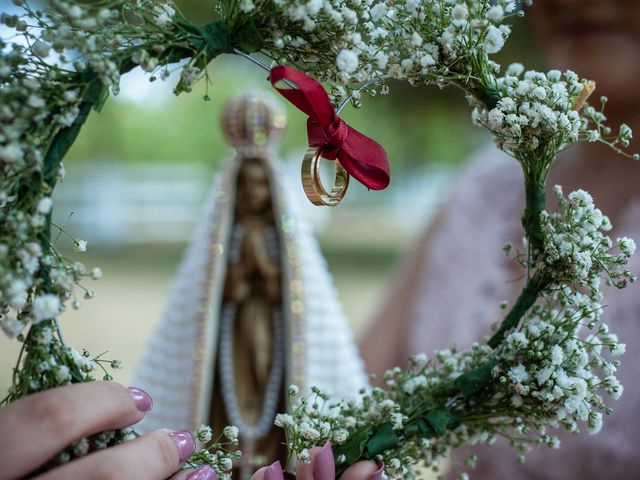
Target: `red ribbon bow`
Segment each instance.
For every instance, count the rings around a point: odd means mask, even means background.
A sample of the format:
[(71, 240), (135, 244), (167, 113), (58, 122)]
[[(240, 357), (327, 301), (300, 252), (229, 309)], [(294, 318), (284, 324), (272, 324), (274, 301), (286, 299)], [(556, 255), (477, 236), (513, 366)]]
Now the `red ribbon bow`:
[[(332, 106), (328, 96), (322, 85), (313, 78), (289, 66), (276, 66), (271, 70), (270, 80), (275, 89), (295, 106), (309, 116), (307, 126), (309, 145), (315, 147), (326, 145), (331, 146), (323, 153), (323, 157), (329, 160), (337, 160), (349, 174), (370, 189), (379, 190), (386, 188), (390, 180), (390, 175), (388, 159), (385, 151), (378, 143), (357, 131), (340, 119)], [(287, 80), (296, 85), (298, 89), (276, 87), (276, 83), (282, 80)]]

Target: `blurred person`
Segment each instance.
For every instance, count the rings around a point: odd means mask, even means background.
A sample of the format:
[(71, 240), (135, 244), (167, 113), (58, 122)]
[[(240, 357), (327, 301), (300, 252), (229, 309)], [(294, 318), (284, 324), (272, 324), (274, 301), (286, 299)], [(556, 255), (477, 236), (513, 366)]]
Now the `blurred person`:
[[(479, 155), (459, 179), (448, 202), (420, 240), (401, 271), (390, 297), (361, 344), (368, 370), (381, 376), (385, 370), (396, 365), (404, 365), (410, 355), (449, 347), (453, 344), (465, 349), (489, 333), (490, 324), (502, 318), (499, 302), (506, 299), (512, 305), (522, 286), (522, 269), (501, 252), (505, 241), (519, 244), (524, 233), (520, 221), (524, 205), (524, 183), (520, 167), (515, 160), (492, 147)], [(576, 435), (560, 432), (561, 452), (539, 447), (527, 454), (526, 464), (518, 463), (517, 453), (502, 440), (492, 447), (477, 447), (479, 461), (473, 477), (484, 479), (597, 479), (640, 476), (640, 459), (635, 449), (640, 436), (635, 419), (636, 410), (640, 405), (640, 329), (640, 298), (632, 287), (621, 292), (607, 286), (604, 290), (606, 306), (603, 318), (628, 346), (627, 351), (617, 375), (626, 389), (620, 401), (610, 404), (614, 409), (598, 436)], [(569, 69), (597, 82), (596, 97), (605, 94), (609, 99), (605, 112), (612, 128), (624, 122), (640, 132), (640, 89), (636, 86), (640, 73), (640, 2), (629, 0), (537, 0), (527, 13), (536, 40), (553, 68)], [(640, 165), (617, 154), (602, 144), (581, 144), (560, 155), (550, 175), (548, 186), (561, 185), (566, 193), (581, 188), (591, 193), (597, 206), (610, 218), (613, 225), (612, 237), (626, 235), (640, 240), (640, 192), (637, 187)], [(630, 271), (639, 272), (637, 257), (630, 262)]]

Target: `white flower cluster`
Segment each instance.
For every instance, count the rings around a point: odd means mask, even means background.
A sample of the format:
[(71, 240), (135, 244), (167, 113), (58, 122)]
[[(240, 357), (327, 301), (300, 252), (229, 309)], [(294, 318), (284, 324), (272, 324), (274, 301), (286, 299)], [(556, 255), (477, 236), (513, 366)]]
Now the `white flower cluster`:
[[(503, 21), (510, 16), (515, 9), (515, 2), (501, 0), (497, 2), (481, 1), (454, 2), (450, 1), (419, 2), (413, 1), (392, 5), (396, 12), (384, 17), (383, 28), (394, 40), (388, 48), (389, 66), (387, 73), (394, 78), (407, 79), (413, 84), (422, 83), (437, 83), (441, 85), (459, 79), (473, 71), (473, 64), (479, 59), (488, 64), (488, 55), (498, 53), (503, 47), (512, 30)], [(389, 44), (383, 35), (376, 44), (379, 49)]]
[(473, 111), (473, 120), (493, 132), (499, 147), (519, 159), (525, 159), (533, 155), (540, 156), (539, 151), (549, 150), (542, 154), (544, 158), (553, 157), (561, 148), (577, 142), (583, 123), (578, 112), (573, 109), (574, 102), (579, 97), (585, 86), (573, 72), (568, 71), (563, 75), (560, 71), (554, 70), (545, 73), (534, 71), (524, 71), (522, 64), (513, 64), (507, 68), (505, 75), (495, 80), (500, 99), (494, 107), (490, 108), (484, 104), (478, 104)]
[[(467, 78), (478, 58), (487, 63), (487, 55), (500, 52), (510, 32), (510, 28), (502, 22), (515, 14), (516, 6), (514, 1), (471, 1), (433, 0), (426, 2), (407, 0), (390, 3), (378, 0), (276, 0), (261, 9), (274, 11), (265, 25), (267, 52), (279, 63), (293, 63), (304, 65), (306, 71), (331, 84), (333, 93), (337, 99), (344, 98), (354, 84), (377, 78), (391, 77), (417, 83), (446, 83)], [(251, 13), (255, 15), (263, 12), (255, 6)], [(370, 88), (370, 93), (375, 94), (376, 88)]]
[[(545, 426), (562, 427), (577, 434), (581, 422), (586, 423), (590, 433), (597, 433), (602, 425), (602, 413), (611, 413), (600, 395), (603, 390), (617, 401), (624, 389), (615, 376), (619, 361), (606, 360), (604, 354), (605, 350), (613, 356), (624, 354), (624, 344), (619, 344), (616, 334), (610, 333), (606, 324), (600, 324), (598, 328), (593, 328), (596, 322), (590, 321), (591, 331), (585, 339), (580, 336), (586, 309), (591, 317), (598, 316), (600, 311), (581, 295), (568, 289), (562, 289), (547, 299), (562, 308), (558, 310), (534, 307), (520, 331), (512, 333), (507, 339), (506, 347), (501, 355), (502, 365), (494, 370), (502, 383), (509, 387), (511, 405), (525, 420), (529, 428), (536, 428), (543, 432)], [(604, 372), (603, 376), (596, 372)]]
[[(559, 151), (580, 141), (594, 142), (599, 141), (611, 146), (619, 152), (623, 153), (617, 145), (627, 148), (633, 132), (624, 124), (616, 136), (612, 136), (610, 128), (603, 125), (606, 118), (602, 112), (585, 103), (595, 88), (595, 83), (581, 79), (573, 72), (569, 70), (563, 73), (558, 70), (551, 70), (547, 73), (525, 70), (523, 65), (516, 63), (508, 67), (504, 75), (495, 79), (496, 105), (489, 105), (477, 98), (469, 97), (470, 101), (475, 107), (472, 113), (473, 122), (493, 132), (497, 146), (522, 162), (532, 158), (543, 158), (548, 166)], [(603, 107), (607, 97), (601, 97)], [(638, 155), (626, 155), (638, 160)]]
[[(364, 424), (364, 419), (356, 413), (357, 408), (354, 403), (343, 401), (336, 405), (328, 405), (329, 395), (316, 387), (312, 387), (312, 394), (308, 397), (301, 397), (291, 414), (277, 414), (275, 421), (276, 425), (286, 430), (292, 451), (295, 451), (301, 461), (306, 462), (310, 459), (308, 448), (315, 445), (321, 445), (327, 441), (331, 441), (335, 445), (343, 444), (356, 427)], [(392, 412), (393, 406), (388, 405), (378, 409), (378, 413), (389, 416)], [(292, 391), (297, 391), (297, 386), (291, 386), (289, 390), (290, 396)]]
[(611, 230), (611, 224), (607, 216), (594, 206), (593, 199), (587, 192), (580, 190), (571, 193), (565, 198), (560, 187), (556, 186), (554, 190), (560, 211), (551, 215), (544, 210), (540, 216), (545, 235), (544, 250), (541, 260), (549, 267), (554, 280), (558, 284), (566, 283), (590, 288), (592, 295), (599, 291), (600, 276), (603, 272), (607, 273), (606, 282), (623, 288), (629, 282), (635, 281), (635, 276), (625, 267), (635, 250), (635, 242), (629, 238), (618, 238), (616, 243), (620, 253), (611, 254), (610, 249), (614, 246), (612, 241), (604, 232)]
[[(227, 480), (231, 478), (234, 462), (241, 457), (241, 452), (237, 449), (238, 443), (238, 429), (234, 426), (229, 426), (225, 427), (222, 434), (217, 439), (213, 440), (213, 432), (211, 427), (207, 425), (202, 425), (194, 432), (194, 436), (200, 443), (204, 444), (204, 448), (196, 452), (188, 459), (186, 463), (190, 468), (194, 468), (200, 465), (209, 465), (216, 471), (217, 477), (222, 480)], [(226, 438), (226, 443), (222, 437)]]

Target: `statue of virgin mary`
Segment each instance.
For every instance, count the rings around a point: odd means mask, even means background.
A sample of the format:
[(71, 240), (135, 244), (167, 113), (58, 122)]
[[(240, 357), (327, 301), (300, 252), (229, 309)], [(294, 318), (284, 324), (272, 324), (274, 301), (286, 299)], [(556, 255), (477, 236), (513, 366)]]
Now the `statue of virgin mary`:
[(215, 430), (229, 424), (238, 427), (243, 458), (239, 466), (242, 476), (247, 477), (263, 464), (286, 459), (282, 432), (273, 426), (275, 415), (288, 409), (288, 386), (295, 383), (303, 395), (314, 385), (339, 397), (353, 397), (368, 381), (325, 261), (308, 225), (298, 211), (277, 158), (276, 148), (286, 122), (279, 103), (270, 94), (251, 92), (233, 99), (227, 104), (223, 116), (223, 129), (233, 148), (233, 154), (215, 178), (205, 213), (185, 254), (172, 285), (167, 306), (143, 358), (135, 384), (147, 390), (154, 400), (154, 407), (141, 424), (140, 432), (158, 428), (195, 429), (201, 424), (211, 424)]

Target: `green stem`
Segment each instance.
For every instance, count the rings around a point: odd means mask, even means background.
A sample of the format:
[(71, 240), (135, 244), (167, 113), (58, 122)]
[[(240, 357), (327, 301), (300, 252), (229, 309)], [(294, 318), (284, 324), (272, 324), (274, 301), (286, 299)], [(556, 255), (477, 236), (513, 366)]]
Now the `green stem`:
[[(527, 260), (529, 262), (543, 250), (544, 244), (544, 235), (540, 216), (546, 205), (546, 180), (538, 180), (525, 174), (525, 209), (521, 219), (529, 244), (531, 254)], [(517, 326), (524, 315), (533, 306), (541, 292), (548, 286), (551, 280), (546, 272), (542, 270), (534, 274), (523, 289), (512, 308), (503, 320), (498, 330), (489, 340), (488, 345), (495, 349), (503, 341), (505, 334)]]
[(498, 330), (491, 338), (488, 342), (488, 345), (495, 349), (504, 339), (505, 334), (517, 326), (521, 319), (534, 304), (542, 290), (548, 286), (550, 282), (550, 278), (548, 277), (547, 273), (543, 271), (534, 275), (523, 289), (513, 307), (502, 321)]
[(522, 223), (533, 252), (540, 252), (543, 248), (544, 237), (542, 227), (540, 220), (540, 215), (546, 206), (546, 185), (544, 180), (540, 181), (534, 180), (529, 178), (525, 178), (525, 196), (526, 204), (524, 213), (521, 219)]

